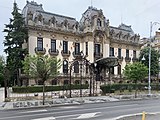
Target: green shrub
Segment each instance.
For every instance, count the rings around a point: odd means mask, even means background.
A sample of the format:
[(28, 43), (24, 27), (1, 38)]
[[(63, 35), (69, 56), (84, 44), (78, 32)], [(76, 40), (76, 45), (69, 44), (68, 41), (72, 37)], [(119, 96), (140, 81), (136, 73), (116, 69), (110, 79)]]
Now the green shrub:
[[(14, 86), (16, 87), (12, 87), (12, 91), (15, 93), (33, 93), (42, 92), (43, 90), (43, 86), (24, 86), (18, 87), (20, 86)], [(56, 86), (45, 86), (45, 92), (56, 91), (66, 90), (70, 90), (70, 85), (58, 86), (54, 85)], [(71, 89), (80, 89), (81, 86), (79, 85), (71, 85)], [(89, 85), (88, 84), (84, 84), (83, 86), (82, 84), (82, 89), (88, 89)]]
[[(147, 82), (146, 84), (137, 83), (139, 84), (129, 83), (119, 83), (117, 84), (112, 84), (104, 85), (100, 86), (101, 91), (102, 89), (103, 94), (107, 93), (111, 93), (114, 89), (114, 91), (118, 91), (123, 92), (124, 90), (128, 90), (130, 93), (131, 91), (136, 89), (136, 85), (138, 90), (142, 90), (142, 91), (147, 89), (144, 87), (148, 87), (148, 86)], [(157, 84), (151, 84), (151, 89), (154, 90), (160, 90), (160, 87), (157, 86)]]

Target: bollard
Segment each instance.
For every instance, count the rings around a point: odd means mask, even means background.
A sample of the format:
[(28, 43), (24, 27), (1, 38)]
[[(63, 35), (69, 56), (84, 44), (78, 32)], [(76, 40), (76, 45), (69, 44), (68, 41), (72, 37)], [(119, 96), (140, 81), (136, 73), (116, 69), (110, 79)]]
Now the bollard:
[(142, 114), (142, 120), (145, 120), (145, 117), (146, 113), (144, 111)]

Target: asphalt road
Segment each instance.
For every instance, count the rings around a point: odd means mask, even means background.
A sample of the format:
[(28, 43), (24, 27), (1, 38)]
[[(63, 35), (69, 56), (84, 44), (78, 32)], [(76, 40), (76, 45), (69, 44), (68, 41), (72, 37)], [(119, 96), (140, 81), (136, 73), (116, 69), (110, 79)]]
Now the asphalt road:
[(152, 99), (148, 100), (144, 100), (128, 101), (111, 102), (103, 103), (86, 104), (73, 106), (64, 106), (56, 107), (36, 108), (28, 109), (8, 110), (4, 110), (0, 111), (0, 120), (75, 120), (79, 119), (80, 120), (84, 119), (89, 120), (111, 120), (116, 117), (124, 115), (140, 113), (144, 111), (147, 112), (160, 112), (160, 99)]

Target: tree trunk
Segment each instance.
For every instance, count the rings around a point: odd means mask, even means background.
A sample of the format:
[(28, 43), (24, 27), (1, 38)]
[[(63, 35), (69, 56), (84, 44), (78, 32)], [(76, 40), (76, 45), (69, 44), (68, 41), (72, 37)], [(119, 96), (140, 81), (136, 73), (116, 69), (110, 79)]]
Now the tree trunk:
[(17, 76), (17, 85), (20, 86), (21, 86), (20, 76), (19, 71), (19, 69), (17, 69), (17, 74), (16, 72)]
[(137, 98), (137, 81), (135, 81), (135, 98)]
[(5, 101), (8, 95), (7, 92), (8, 94), (7, 89), (7, 79), (5, 77), (4, 82), (4, 89), (5, 99)]
[(43, 105), (45, 105), (45, 80), (43, 83)]

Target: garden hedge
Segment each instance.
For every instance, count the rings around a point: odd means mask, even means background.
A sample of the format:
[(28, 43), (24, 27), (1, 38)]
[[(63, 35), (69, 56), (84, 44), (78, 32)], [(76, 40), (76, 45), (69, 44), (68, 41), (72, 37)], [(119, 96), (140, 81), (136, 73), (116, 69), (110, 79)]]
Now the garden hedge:
[[(42, 92), (43, 90), (43, 86), (14, 86), (13, 88), (12, 86), (12, 91), (15, 93), (33, 93)], [(55, 85), (56, 86), (45, 86), (45, 92), (56, 91), (66, 90), (70, 90), (70, 85), (59, 86)], [(81, 86), (79, 85), (71, 85), (71, 89), (73, 90), (74, 89), (80, 89)], [(87, 84), (83, 84), (82, 87), (82, 89), (88, 89), (89, 85)]]
[[(114, 93), (112, 92), (117, 91), (120, 90), (118, 91), (130, 90), (128, 91), (135, 90), (136, 88), (137, 85), (137, 89), (139, 90), (147, 90), (148, 84), (143, 84), (139, 83), (136, 85), (134, 83), (120, 83), (118, 84), (109, 84), (100, 86), (100, 90), (101, 89), (103, 93)], [(151, 84), (151, 89), (154, 90), (160, 90), (160, 88), (159, 84)]]

